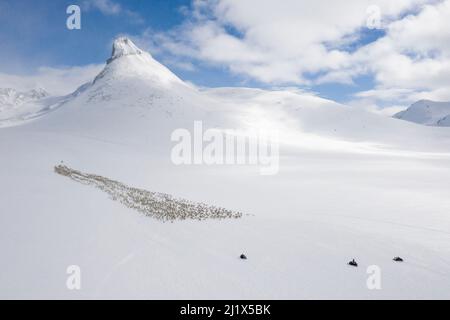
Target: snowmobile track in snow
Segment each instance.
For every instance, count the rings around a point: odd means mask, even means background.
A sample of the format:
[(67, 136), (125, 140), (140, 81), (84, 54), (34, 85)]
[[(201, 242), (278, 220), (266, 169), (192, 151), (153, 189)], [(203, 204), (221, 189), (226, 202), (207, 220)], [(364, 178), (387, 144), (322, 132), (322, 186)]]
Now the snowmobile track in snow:
[(113, 200), (117, 200), (127, 207), (138, 211), (147, 216), (155, 218), (161, 221), (168, 221), (192, 219), (197, 220), (213, 219), (242, 218), (242, 213), (233, 211), (219, 207), (209, 205), (202, 203), (192, 202), (188, 200), (176, 198), (168, 194), (153, 192), (141, 189), (129, 187), (122, 183), (97, 175), (84, 173), (70, 168), (64, 165), (59, 165), (54, 168), (56, 173), (70, 178), (73, 180), (86, 185), (90, 185), (94, 186), (110, 195)]

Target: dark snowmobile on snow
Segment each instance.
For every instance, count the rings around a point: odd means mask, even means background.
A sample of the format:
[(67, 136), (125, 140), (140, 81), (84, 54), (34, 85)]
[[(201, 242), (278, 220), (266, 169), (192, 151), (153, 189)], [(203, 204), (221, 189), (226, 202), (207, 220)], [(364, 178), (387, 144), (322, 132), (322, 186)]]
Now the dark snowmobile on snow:
[(356, 259), (352, 259), (349, 263), (348, 261), (348, 265), (356, 267), (358, 266), (357, 262), (354, 260)]

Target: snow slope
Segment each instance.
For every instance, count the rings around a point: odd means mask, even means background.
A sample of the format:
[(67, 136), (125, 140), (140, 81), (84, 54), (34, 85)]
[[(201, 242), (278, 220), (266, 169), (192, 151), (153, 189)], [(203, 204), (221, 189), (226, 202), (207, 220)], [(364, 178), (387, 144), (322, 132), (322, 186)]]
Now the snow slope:
[[(300, 92), (241, 88), (197, 89), (185, 83), (126, 38), (115, 40), (112, 56), (99, 76), (67, 98), (60, 108), (31, 122), (0, 129), (0, 251), (3, 255), (0, 276), (0, 298), (135, 298), (214, 299), (267, 298), (282, 299), (341, 298), (382, 299), (405, 298), (450, 298), (450, 131), (446, 128), (420, 126), (375, 115)], [(203, 120), (205, 126), (223, 128), (273, 127), (280, 131), (280, 172), (275, 176), (261, 176), (257, 167), (246, 165), (174, 165), (169, 157), (173, 146), (169, 136), (177, 127), (192, 130), (194, 120)], [(62, 161), (74, 169), (100, 175), (140, 189), (163, 193), (244, 213), (241, 219), (220, 220), (160, 222), (112, 200), (103, 192), (55, 174), (54, 167)], [(82, 290), (68, 290), (66, 268), (71, 265), (81, 266)], [(377, 264), (381, 269), (381, 290), (368, 290), (366, 267)], [(354, 257), (360, 266), (354, 269), (346, 264)], [(406, 259), (403, 263), (392, 262), (394, 255)], [(240, 253), (246, 253), (248, 260), (239, 260)]]
[(450, 102), (436, 102), (428, 100), (421, 100), (409, 106), (409, 108), (394, 115), (395, 118), (426, 125), (433, 126), (450, 126), (450, 122), (447, 120), (450, 116)]

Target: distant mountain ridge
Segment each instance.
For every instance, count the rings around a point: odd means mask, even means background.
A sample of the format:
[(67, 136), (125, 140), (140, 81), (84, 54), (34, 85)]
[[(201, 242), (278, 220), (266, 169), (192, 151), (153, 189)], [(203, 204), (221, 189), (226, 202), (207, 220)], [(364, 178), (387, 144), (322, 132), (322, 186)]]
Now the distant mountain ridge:
[(395, 118), (429, 126), (450, 127), (450, 102), (437, 102), (429, 100), (420, 100), (413, 104), (405, 110), (398, 113), (393, 116)]
[(31, 101), (35, 101), (49, 96), (48, 92), (41, 88), (34, 89), (27, 91), (18, 91), (12, 88), (0, 88), (0, 110), (17, 107), (23, 104)]
[[(182, 96), (189, 100), (190, 95), (197, 95), (195, 91), (164, 66), (158, 62), (148, 53), (138, 48), (129, 38), (119, 37), (113, 42), (111, 56), (107, 59), (105, 67), (93, 80), (81, 86), (71, 94), (60, 97), (52, 97), (43, 89), (38, 89), (25, 92), (19, 92), (11, 88), (0, 89), (0, 127), (16, 126), (26, 122), (47, 116), (51, 112), (64, 105), (89, 106), (101, 106), (96, 115), (92, 115), (86, 109), (86, 125), (91, 127), (104, 120), (107, 116), (113, 117), (111, 109), (136, 107), (124, 116), (132, 122), (143, 115), (138, 109), (151, 109), (155, 100), (164, 100), (164, 109), (161, 105), (160, 109), (168, 115), (178, 112), (182, 113), (189, 103), (184, 103), (183, 108), (179, 108), (179, 103), (174, 107), (178, 110), (170, 110), (170, 106), (174, 106)], [(123, 117), (123, 113), (111, 121), (116, 122)], [(68, 115), (63, 121), (74, 122)], [(102, 110), (105, 106), (108, 110)], [(204, 102), (199, 105), (208, 104)], [(80, 113), (75, 110), (76, 114)]]
[(0, 88), (0, 128), (3, 127), (14, 126), (40, 117), (54, 110), (61, 105), (60, 103), (64, 97), (56, 97), (52, 96), (44, 89), (38, 88), (27, 91), (20, 91), (13, 88)]

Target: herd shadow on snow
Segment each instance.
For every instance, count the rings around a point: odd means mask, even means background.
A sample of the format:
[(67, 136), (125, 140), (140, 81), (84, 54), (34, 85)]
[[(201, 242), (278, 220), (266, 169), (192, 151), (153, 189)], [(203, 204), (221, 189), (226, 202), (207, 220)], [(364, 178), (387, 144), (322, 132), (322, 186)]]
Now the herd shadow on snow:
[(194, 202), (188, 200), (176, 198), (168, 194), (153, 192), (141, 189), (130, 187), (120, 182), (116, 181), (97, 175), (84, 173), (70, 168), (64, 165), (59, 165), (54, 167), (54, 171), (58, 174), (68, 177), (77, 182), (87, 185), (91, 185), (107, 193), (113, 200), (118, 201), (127, 207), (135, 210), (147, 216), (163, 221), (187, 220), (188, 219), (196, 220), (215, 219), (238, 218), (242, 218), (242, 213), (202, 203)]

